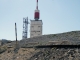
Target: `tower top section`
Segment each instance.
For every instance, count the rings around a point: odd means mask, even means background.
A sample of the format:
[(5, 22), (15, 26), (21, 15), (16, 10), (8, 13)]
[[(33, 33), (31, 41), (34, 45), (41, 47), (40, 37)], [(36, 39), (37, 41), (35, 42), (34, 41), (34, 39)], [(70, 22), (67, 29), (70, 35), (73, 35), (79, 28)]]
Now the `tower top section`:
[(36, 9), (34, 15), (34, 19), (37, 20), (39, 19), (39, 15), (40, 15), (38, 8), (38, 0), (36, 0), (37, 6), (36, 4)]
[(36, 11), (37, 9), (38, 11), (38, 0), (37, 1)]

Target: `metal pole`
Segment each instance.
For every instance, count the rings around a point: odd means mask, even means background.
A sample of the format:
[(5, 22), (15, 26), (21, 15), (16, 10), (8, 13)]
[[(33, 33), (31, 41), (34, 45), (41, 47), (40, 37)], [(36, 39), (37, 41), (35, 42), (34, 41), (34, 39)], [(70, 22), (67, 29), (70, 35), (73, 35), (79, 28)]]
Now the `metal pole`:
[(16, 46), (17, 44), (17, 27), (15, 22), (15, 30), (16, 42)]

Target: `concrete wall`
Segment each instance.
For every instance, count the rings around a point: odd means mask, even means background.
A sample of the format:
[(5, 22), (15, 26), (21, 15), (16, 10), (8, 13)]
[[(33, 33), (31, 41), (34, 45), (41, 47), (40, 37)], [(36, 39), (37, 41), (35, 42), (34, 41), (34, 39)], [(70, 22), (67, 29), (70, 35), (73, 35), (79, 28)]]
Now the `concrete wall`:
[(41, 36), (42, 34), (42, 20), (34, 21), (36, 20), (31, 20), (30, 29), (30, 38), (33, 37), (37, 36)]

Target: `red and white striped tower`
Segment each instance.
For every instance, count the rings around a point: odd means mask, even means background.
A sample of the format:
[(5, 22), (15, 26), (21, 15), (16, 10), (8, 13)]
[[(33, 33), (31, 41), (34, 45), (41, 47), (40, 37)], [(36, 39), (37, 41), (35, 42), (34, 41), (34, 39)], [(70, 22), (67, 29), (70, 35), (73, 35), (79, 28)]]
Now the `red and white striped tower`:
[(37, 4), (36, 9), (34, 15), (34, 19), (37, 20), (39, 19), (39, 15), (40, 15), (38, 8), (38, 0), (37, 0)]

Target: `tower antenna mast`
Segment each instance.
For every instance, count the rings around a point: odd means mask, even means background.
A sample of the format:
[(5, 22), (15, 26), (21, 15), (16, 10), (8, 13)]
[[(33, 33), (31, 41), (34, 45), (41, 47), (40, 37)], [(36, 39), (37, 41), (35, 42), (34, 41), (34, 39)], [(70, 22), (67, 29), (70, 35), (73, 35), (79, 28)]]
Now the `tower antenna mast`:
[(37, 4), (36, 8), (38, 11), (38, 0), (37, 0)]
[(28, 16), (27, 18), (23, 18), (23, 28), (22, 39), (27, 39), (28, 37), (27, 38), (28, 30), (28, 26), (29, 22), (28, 21)]
[(37, 4), (36, 9), (34, 14), (34, 18), (35, 20), (39, 20), (40, 14), (38, 7), (38, 0), (36, 0)]

